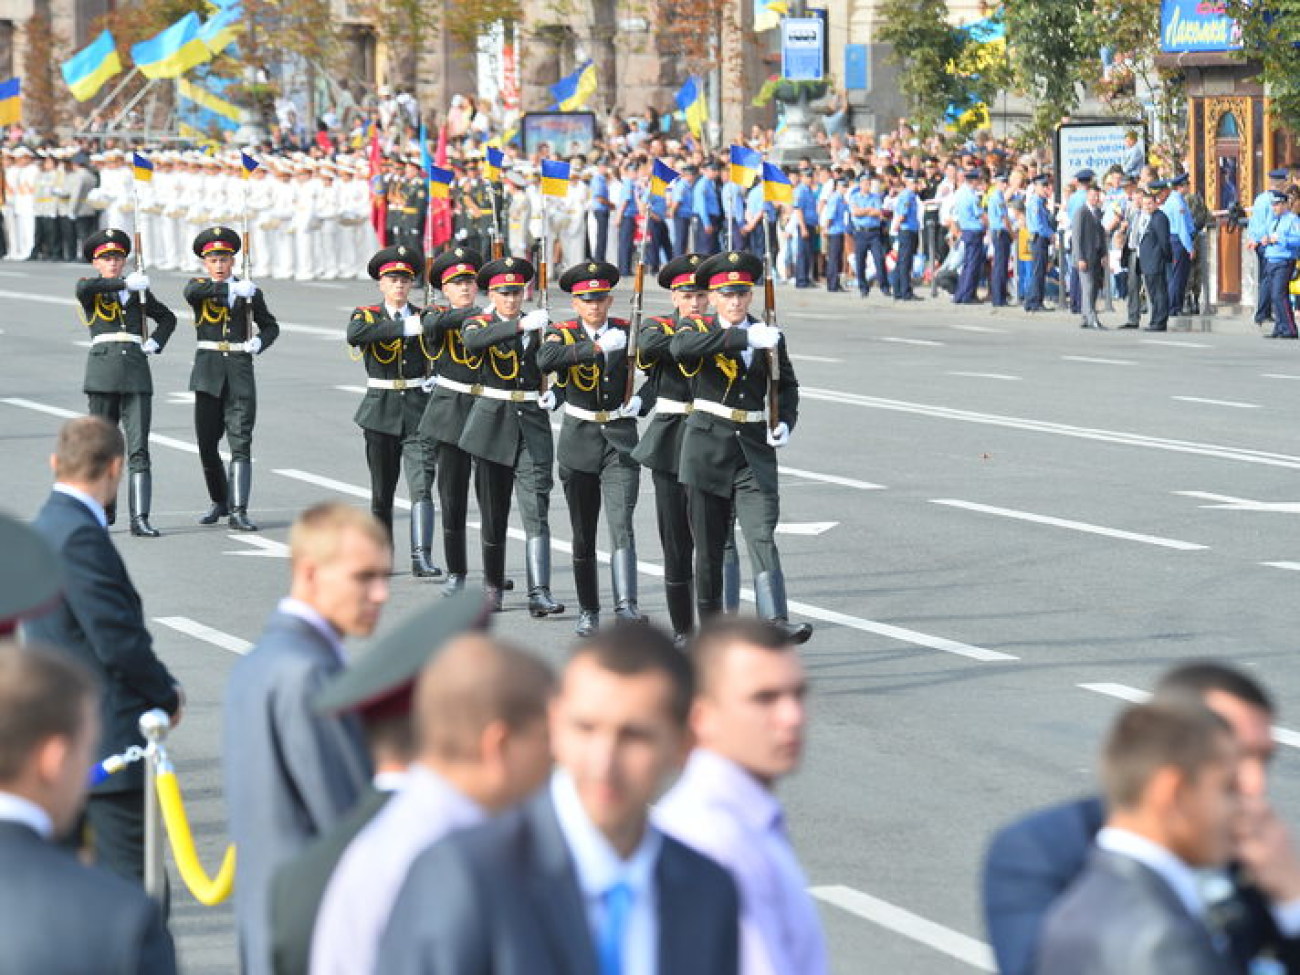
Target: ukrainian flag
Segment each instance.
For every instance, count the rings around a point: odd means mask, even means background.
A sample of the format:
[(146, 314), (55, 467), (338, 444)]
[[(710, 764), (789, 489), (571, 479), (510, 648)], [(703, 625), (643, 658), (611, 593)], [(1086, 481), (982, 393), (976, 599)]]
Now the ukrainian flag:
[(788, 12), (788, 4), (782, 0), (754, 0), (754, 32), (762, 32), (779, 26), (781, 20)]
[(430, 164), (427, 168), (430, 199), (449, 199), (451, 185), (455, 176), (451, 170), (443, 168)]
[(240, 157), (242, 172), (241, 174), (244, 179), (248, 179), (251, 175), (260, 165), (256, 160), (245, 152), (241, 150)]
[(504, 164), (504, 155), (501, 149), (492, 147), (488, 147), (486, 151), (484, 170), (484, 177), (490, 181), (498, 181)]
[(236, 3), (220, 10), (205, 22), (198, 31), (198, 38), (213, 57), (219, 54), (234, 41), (243, 28), (242, 20), (243, 12), (241, 7)]
[(747, 188), (762, 168), (762, 161), (760, 153), (756, 150), (742, 146), (733, 145), (730, 149), (730, 181)]
[(664, 197), (668, 187), (680, 174), (657, 158), (653, 163), (650, 187), (650, 195), (657, 197)]
[(209, 151), (215, 147), (216, 143), (207, 132), (203, 131), (196, 127), (183, 121), (177, 121), (177, 133), (180, 137), (196, 144), (204, 146), (209, 155), (213, 154)]
[(581, 108), (597, 89), (597, 75), (593, 60), (588, 60), (573, 73), (549, 87), (556, 100), (555, 108), (564, 111), (575, 111)]
[(61, 65), (61, 73), (74, 98), (79, 101), (84, 101), (95, 96), (108, 79), (122, 72), (122, 65), (110, 32), (106, 29), (89, 45)]
[(197, 125), (209, 127), (215, 126), (226, 131), (236, 131), (244, 120), (244, 113), (242, 109), (214, 93), (188, 80), (182, 79), (178, 83), (178, 94), (182, 102), (181, 109), (188, 121)]
[(132, 152), (132, 168), (134, 173), (134, 177), (137, 181), (148, 182), (152, 180), (154, 168), (153, 163), (145, 156), (138, 152)]
[(22, 108), (21, 89), (21, 83), (19, 77), (14, 77), (0, 83), (0, 126), (14, 125), (21, 121)]
[(708, 118), (708, 111), (702, 86), (698, 78), (690, 77), (675, 95), (675, 102), (684, 115), (688, 128), (696, 139), (702, 139), (703, 125)]
[(197, 13), (192, 11), (154, 37), (132, 46), (131, 56), (137, 68), (148, 78), (176, 78), (197, 65), (209, 60), (212, 55), (199, 36), (200, 19)]
[(543, 195), (563, 198), (567, 196), (570, 177), (570, 165), (567, 161), (547, 160), (541, 160), (541, 187)]
[(765, 202), (793, 204), (793, 187), (788, 175), (778, 166), (764, 161), (762, 169)]

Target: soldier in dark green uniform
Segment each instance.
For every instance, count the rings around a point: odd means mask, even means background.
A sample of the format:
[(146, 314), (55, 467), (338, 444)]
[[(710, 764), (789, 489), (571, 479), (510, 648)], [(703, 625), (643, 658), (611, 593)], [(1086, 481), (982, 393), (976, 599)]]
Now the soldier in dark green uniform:
[[(699, 265), (696, 283), (710, 290), (715, 315), (699, 320), (695, 328), (677, 330), (670, 343), (671, 354), (686, 370), (694, 370), (692, 410), (682, 440), (679, 477), (688, 490), (690, 518), (696, 549), (697, 604), (702, 620), (721, 611), (723, 550), (733, 512), (741, 526), (755, 575), (754, 585), (759, 616), (778, 622), (794, 643), (805, 643), (812, 633), (811, 624), (789, 624), (784, 578), (773, 534), (779, 517), (778, 473), (775, 449), (785, 445), (798, 418), (798, 386), (780, 330), (763, 324), (748, 314), (754, 287), (762, 279), (763, 262), (747, 253), (731, 251), (713, 257)], [(767, 400), (770, 374), (767, 355), (774, 348), (779, 358), (778, 423), (770, 430)]]
[[(233, 278), (234, 259), (241, 246), (239, 235), (230, 228), (217, 226), (201, 232), (193, 241), (193, 251), (202, 261), (207, 277), (192, 279), (184, 288), (184, 296), (194, 312), (197, 339), (197, 349), (188, 388), (195, 393), (195, 428), (201, 462), (211, 503), (199, 524), (210, 525), (227, 516), (229, 526), (240, 531), (257, 531), (257, 526), (246, 517), (251, 489), (251, 439), (256, 417), (256, 392), (253, 357), (269, 349), (279, 334), (279, 325), (267, 306), (262, 291), (249, 279)], [(228, 480), (219, 453), (219, 443), (224, 433), (232, 456)]]
[(580, 611), (577, 632), (586, 636), (598, 629), (600, 603), (596, 559), (596, 529), (603, 498), (611, 540), (611, 564), (616, 616), (627, 619), (641, 619), (637, 605), (636, 556), (633, 517), (639, 490), (640, 467), (630, 455), (637, 444), (636, 418), (654, 397), (648, 382), (624, 405), (628, 365), (625, 353), (629, 322), (607, 317), (612, 301), (611, 291), (619, 279), (617, 268), (605, 262), (589, 262), (571, 267), (559, 280), (561, 289), (572, 294), (576, 319), (553, 324), (546, 332), (537, 359), (542, 372), (557, 372), (556, 385), (565, 390), (565, 415), (557, 449), (561, 480), (569, 507), (573, 539), (573, 567)]
[(393, 504), (398, 478), (404, 465), (411, 506), (410, 537), (412, 575), (416, 577), (439, 577), (442, 571), (430, 562), (434, 517), (431, 489), (435, 473), (433, 446), (419, 434), (419, 425), (430, 396), (423, 389), (433, 357), (433, 346), (426, 336), (426, 320), (408, 299), (416, 276), (423, 268), (422, 254), (402, 244), (379, 250), (368, 263), (368, 274), (379, 283), (382, 300), (379, 304), (355, 308), (349, 320), (346, 337), (367, 370), (367, 391), (353, 419), (364, 431), (366, 458), (371, 480), (371, 506), (373, 514), (386, 526), (391, 540), (393, 525)]
[(466, 174), (460, 188), (459, 210), (464, 219), (463, 227), (465, 234), (463, 241), (465, 245), (487, 253), (490, 246), (493, 226), (495, 222), (493, 189), (489, 181), (481, 177), (477, 160), (468, 160), (466, 164)]
[[(456, 445), (464, 429), (472, 400), (471, 389), (478, 380), (477, 358), (467, 354), (461, 339), (461, 325), (439, 326), (428, 340), (437, 380), (420, 422), (420, 435), (437, 454), (437, 484), (443, 519), (443, 538), (448, 577), (443, 589), (448, 596), (464, 588), (467, 571), (466, 526), (469, 484), (473, 465), (473, 457)], [(432, 262), (429, 273), (430, 284), (442, 291), (452, 309), (476, 314), (475, 300), (478, 291), (476, 275), (482, 262), (479, 254), (466, 248), (457, 247), (445, 252)]]
[(523, 290), (534, 278), (534, 268), (526, 259), (506, 258), (490, 262), (479, 271), (478, 284), (489, 292), (493, 310), (467, 320), (463, 331), (467, 351), (481, 357), (478, 391), (460, 440), (460, 447), (479, 459), (478, 500), (481, 513), (485, 580), (491, 597), (499, 606), (512, 486), (516, 492), (525, 529), (529, 612), (535, 619), (564, 612), (564, 605), (554, 599), (550, 590), (550, 552), (549, 509), (554, 451), (548, 410), (555, 405), (555, 393), (543, 390), (543, 375), (536, 362), (542, 331), (549, 323), (547, 313), (539, 309), (521, 317)]
[[(140, 270), (122, 277), (125, 261), (131, 250), (131, 240), (126, 231), (108, 228), (89, 237), (83, 246), (83, 257), (92, 264), (100, 277), (79, 279), (76, 293), (83, 321), (90, 330), (91, 344), (83, 387), (88, 397), (88, 411), (123, 427), (127, 448), (129, 476), (130, 534), (141, 537), (158, 537), (160, 533), (148, 522), (151, 505), (151, 464), (148, 444), (150, 428), (153, 386), (147, 356), (160, 353), (176, 326), (176, 316), (149, 291), (149, 278)], [(148, 332), (146, 317), (156, 323), (152, 335)], [(107, 512), (110, 525), (114, 522), (115, 504)]]
[(429, 201), (427, 181), (418, 158), (406, 158), (405, 163), (405, 174), (389, 184), (387, 216), (388, 226), (388, 244), (393, 245), (403, 245), (414, 250), (420, 250)]
[(690, 328), (708, 310), (708, 292), (697, 283), (695, 273), (705, 256), (697, 254), (687, 254), (668, 263), (657, 277), (660, 286), (670, 291), (675, 314), (647, 321), (640, 330), (639, 366), (648, 370), (656, 393), (655, 414), (633, 454), (633, 459), (651, 470), (655, 493), (657, 524), (664, 557), (665, 595), (675, 638), (682, 642), (694, 627), (693, 548), (688, 514), (686, 490), (677, 477), (685, 420), (691, 409), (691, 378), (696, 370), (685, 369), (673, 359), (670, 349), (672, 337), (681, 328)]

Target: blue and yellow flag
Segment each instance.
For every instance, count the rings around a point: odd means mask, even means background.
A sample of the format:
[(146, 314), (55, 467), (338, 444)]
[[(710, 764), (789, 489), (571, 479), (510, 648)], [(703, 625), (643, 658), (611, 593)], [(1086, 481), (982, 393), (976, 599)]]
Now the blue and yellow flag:
[(21, 83), (18, 77), (14, 77), (0, 83), (0, 126), (7, 126), (16, 124), (20, 122), (22, 113)]
[(761, 169), (762, 161), (760, 153), (756, 150), (742, 146), (733, 145), (730, 149), (730, 180), (744, 187), (748, 187)]
[(122, 65), (110, 32), (106, 29), (90, 44), (61, 65), (61, 73), (74, 98), (79, 101), (84, 101), (95, 96), (108, 79), (122, 71)]
[(192, 11), (154, 37), (134, 45), (131, 50), (131, 56), (137, 68), (148, 78), (175, 78), (194, 67), (210, 59), (212, 55), (199, 36), (200, 20), (198, 14)]
[(554, 108), (563, 111), (575, 111), (581, 108), (597, 89), (597, 75), (593, 60), (588, 60), (573, 73), (549, 87), (556, 100)]
[(781, 20), (788, 12), (788, 4), (783, 0), (754, 0), (754, 24), (753, 28), (755, 32), (763, 32), (779, 26)]
[(132, 167), (135, 180), (143, 182), (148, 182), (152, 180), (154, 168), (152, 161), (140, 152), (132, 152)]
[(455, 175), (451, 170), (439, 167), (430, 163), (427, 168), (429, 184), (429, 194), (432, 199), (449, 199), (451, 186)]
[(657, 158), (653, 164), (650, 185), (650, 195), (657, 197), (664, 197), (669, 186), (679, 175), (676, 171)]
[(562, 198), (566, 197), (568, 192), (570, 176), (570, 165), (567, 161), (549, 160), (541, 160), (541, 188), (543, 195)]
[(219, 10), (199, 27), (198, 38), (212, 56), (219, 54), (234, 42), (243, 28), (243, 11), (237, 2)]
[(684, 115), (689, 130), (696, 139), (703, 138), (703, 124), (708, 118), (708, 110), (704, 95), (703, 86), (698, 78), (690, 77), (675, 95), (675, 102)]
[[(233, 132), (243, 123), (245, 115), (242, 109), (199, 84), (180, 78), (177, 90), (180, 99), (179, 110), (186, 121), (195, 126), (210, 129), (214, 127)], [(209, 84), (225, 87), (227, 82), (213, 77), (206, 79)]]
[(260, 166), (259, 162), (245, 152), (241, 150), (240, 154), (241, 170), (241, 174), (242, 178), (246, 179), (250, 178), (252, 173)]
[(504, 152), (499, 148), (487, 147), (484, 166), (484, 177), (490, 181), (499, 181), (504, 162)]
[(765, 161), (762, 167), (764, 198), (766, 202), (793, 204), (793, 187), (789, 177), (779, 166)]

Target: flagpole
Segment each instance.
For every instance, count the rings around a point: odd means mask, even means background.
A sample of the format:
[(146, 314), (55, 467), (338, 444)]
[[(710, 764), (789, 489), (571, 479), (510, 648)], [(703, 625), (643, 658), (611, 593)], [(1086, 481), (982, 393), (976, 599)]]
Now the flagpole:
[(623, 402), (625, 408), (633, 397), (638, 351), (638, 341), (643, 312), (642, 313), (646, 255), (650, 232), (650, 214), (652, 193), (647, 193), (642, 209), (643, 215), (643, 231), (638, 254), (632, 299), (632, 311), (627, 343), (626, 379)]
[(100, 99), (98, 103), (93, 110), (91, 114), (99, 114), (116, 98), (139, 71), (138, 67), (133, 66), (125, 76), (107, 96)]
[[(142, 236), (140, 232), (140, 211), (138, 200), (137, 180), (133, 173), (131, 183), (132, 195), (133, 238), (136, 270), (139, 274), (144, 272), (144, 262), (142, 246)], [(148, 322), (144, 306), (148, 302), (141, 298), (141, 339), (143, 343), (149, 341)]]

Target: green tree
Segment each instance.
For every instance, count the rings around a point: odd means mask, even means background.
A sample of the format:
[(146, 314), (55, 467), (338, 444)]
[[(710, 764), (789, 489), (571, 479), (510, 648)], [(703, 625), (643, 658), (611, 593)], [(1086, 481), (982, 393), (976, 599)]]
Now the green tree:
[(1300, 131), (1300, 46), (1300, 0), (1271, 0), (1266, 4), (1251, 0), (1226, 0), (1225, 12), (1234, 17), (1240, 28), (1242, 41), (1241, 57), (1259, 62), (1261, 69), (1261, 78), (1267, 89), (1273, 119), (1293, 132)]
[(1045, 142), (1057, 124), (1077, 108), (1085, 86), (1097, 80), (1101, 73), (1100, 50), (1102, 44), (1101, 21), (1097, 9), (1102, 0), (1048, 0), (1004, 0), (1002, 11), (1006, 24), (1011, 66), (1016, 89), (1029, 97), (1035, 108), (1026, 136), (1033, 142)]

